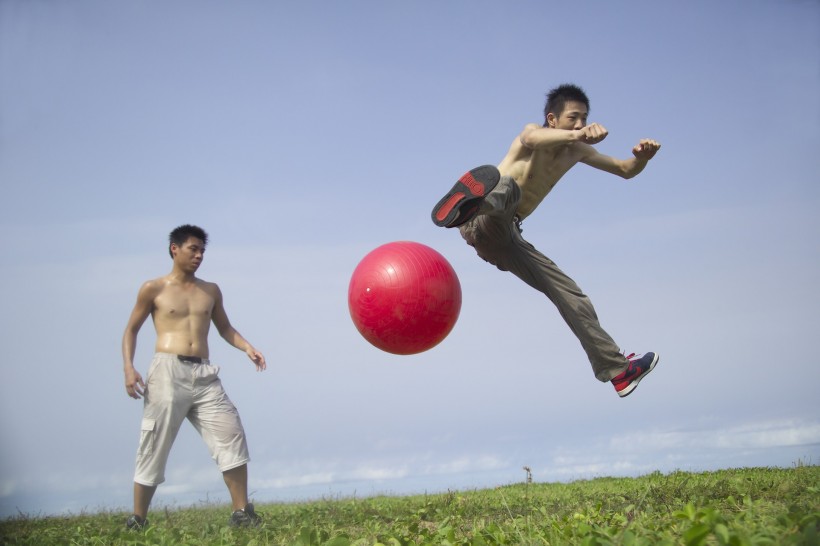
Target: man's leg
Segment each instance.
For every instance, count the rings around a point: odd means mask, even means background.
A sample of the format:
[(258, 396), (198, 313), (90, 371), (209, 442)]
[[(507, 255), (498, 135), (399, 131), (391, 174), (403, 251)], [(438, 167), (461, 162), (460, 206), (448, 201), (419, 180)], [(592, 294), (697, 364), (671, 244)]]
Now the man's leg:
[(656, 353), (650, 352), (638, 357), (634, 353), (627, 356), (621, 353), (620, 349), (600, 324), (596, 313), (589, 299), (580, 289), (574, 281), (565, 274), (550, 260), (521, 238), (516, 229), (518, 239), (523, 243), (516, 245), (524, 259), (513, 260), (514, 266), (510, 269), (520, 278), (546, 295), (557, 307), (560, 313), (580, 342), (588, 357), (597, 379), (603, 382), (611, 381), (618, 395), (623, 398), (634, 391), (641, 379), (654, 369), (659, 359)]
[(514, 218), (520, 195), (520, 189), (512, 178), (502, 177), (496, 189), (485, 198), (480, 214), (460, 228), (462, 236), (476, 251), (481, 258), (502, 270), (511, 272), (532, 287), (546, 295), (557, 307), (562, 317), (579, 340), (589, 359), (596, 377), (601, 381), (608, 381), (625, 370), (629, 363), (615, 343), (599, 324), (597, 315), (590, 301), (573, 280), (561, 271), (553, 262), (524, 240)]
[(601, 326), (591, 302), (572, 279), (565, 274), (552, 261), (537, 250), (521, 236), (520, 226), (515, 216), (520, 196), (520, 189), (512, 178), (502, 177), (495, 189), (487, 195), (483, 201), (478, 215), (460, 227), (460, 232), (469, 245), (473, 246), (480, 257), (504, 271), (510, 271), (529, 285), (546, 295), (557, 307), (562, 317), (579, 340), (590, 361), (596, 378), (603, 382), (612, 381), (617, 393), (622, 397), (632, 392), (642, 377), (651, 371), (658, 362), (656, 353), (648, 353), (642, 357), (625, 356), (609, 335)]
[(134, 514), (145, 520), (147, 516), (149, 507), (157, 486), (147, 486), (134, 482)]
[(144, 526), (149, 507), (158, 485), (164, 481), (164, 473), (169, 453), (185, 415), (188, 402), (186, 397), (180, 394), (175, 381), (175, 372), (176, 357), (159, 353), (154, 356), (148, 376), (145, 395), (140, 441), (137, 453), (134, 481), (134, 513), (127, 523), (128, 527), (138, 529)]
[(262, 518), (255, 511), (253, 504), (249, 502), (247, 482), (248, 483), (247, 464), (243, 464), (223, 472), (223, 477), (231, 495), (233, 511), (229, 520), (229, 525), (240, 527), (255, 527), (262, 524)]
[(248, 479), (247, 464), (243, 464), (239, 466), (223, 472), (223, 478), (231, 496), (233, 510), (240, 510), (245, 508), (249, 504), (248, 493)]
[(543, 293), (556, 305), (560, 314), (580, 342), (590, 361), (594, 374), (599, 381), (606, 382), (611, 380), (626, 369), (629, 363), (609, 334), (602, 327), (592, 303), (576, 283), (553, 262), (524, 241), (525, 246), (521, 246), (510, 264), (510, 271), (530, 285)]
[(230, 521), (231, 525), (246, 526), (260, 525), (261, 521), (248, 498), (248, 480), (247, 463), (249, 459), (246, 437), (238, 412), (224, 390), (218, 376), (219, 368), (208, 363), (195, 367), (199, 385), (196, 402), (189, 412), (188, 418), (204, 440), (214, 460), (222, 471), (224, 480), (231, 496), (233, 511)]

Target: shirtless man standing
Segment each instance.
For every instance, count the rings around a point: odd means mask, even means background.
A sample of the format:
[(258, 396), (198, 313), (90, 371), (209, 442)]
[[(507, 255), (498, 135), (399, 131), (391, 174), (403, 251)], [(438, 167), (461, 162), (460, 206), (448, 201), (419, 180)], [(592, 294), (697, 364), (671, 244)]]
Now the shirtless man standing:
[(521, 222), (533, 212), (566, 172), (579, 162), (627, 179), (639, 174), (659, 149), (660, 143), (644, 138), (632, 149), (633, 158), (622, 160), (601, 154), (592, 145), (601, 142), (608, 134), (606, 129), (597, 123), (587, 124), (589, 101), (582, 89), (574, 85), (564, 84), (550, 91), (544, 111), (545, 125), (528, 124), (512, 143), (508, 152), (497, 168), (489, 165), (476, 168), (462, 176), (449, 193), (443, 197), (432, 211), (433, 223), (445, 227), (459, 227), (462, 236), (481, 258), (504, 271), (510, 271), (529, 285), (545, 294), (556, 306), (587, 354), (596, 378), (603, 382), (611, 381), (618, 395), (624, 398), (633, 391), (641, 379), (655, 367), (659, 359), (655, 353), (625, 355), (601, 326), (591, 302), (575, 283), (550, 260), (521, 237)]
[[(218, 377), (219, 368), (210, 363), (207, 338), (211, 321), (228, 343), (246, 353), (259, 371), (266, 369), (265, 357), (233, 328), (224, 309), (221, 291), (217, 285), (194, 277), (201, 264), (207, 242), (207, 234), (198, 226), (182, 225), (171, 231), (169, 252), (174, 261), (172, 271), (167, 275), (144, 283), (139, 291), (136, 304), (127, 323), (122, 343), (126, 392), (134, 399), (144, 398), (144, 409), (134, 482), (134, 514), (127, 519), (128, 529), (140, 529), (147, 526), (147, 512), (157, 486), (164, 481), (164, 472), (169, 452), (183, 420), (187, 418), (202, 436), (221, 471), (232, 500), (233, 510), (229, 523), (238, 526), (258, 525), (262, 522), (247, 497), (247, 464), (249, 457), (245, 434), (238, 412), (226, 394)], [(133, 365), (138, 331), (150, 314), (156, 330), (156, 351), (145, 382)]]

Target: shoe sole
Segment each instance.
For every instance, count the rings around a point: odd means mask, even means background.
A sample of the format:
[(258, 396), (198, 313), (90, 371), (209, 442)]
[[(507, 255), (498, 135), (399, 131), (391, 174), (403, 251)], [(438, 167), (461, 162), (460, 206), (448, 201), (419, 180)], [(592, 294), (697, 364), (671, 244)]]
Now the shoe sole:
[(433, 209), (431, 216), (433, 223), (440, 227), (456, 227), (465, 223), (475, 216), (483, 199), (493, 190), (500, 180), (500, 174), (495, 166), (485, 165), (471, 170), (463, 175), (452, 188), (437, 204)]
[(659, 361), (659, 356), (656, 352), (654, 358), (647, 371), (640, 375), (634, 380), (624, 389), (622, 391), (618, 391), (618, 395), (622, 398), (626, 397), (633, 392), (643, 378), (645, 377), (652, 371)]

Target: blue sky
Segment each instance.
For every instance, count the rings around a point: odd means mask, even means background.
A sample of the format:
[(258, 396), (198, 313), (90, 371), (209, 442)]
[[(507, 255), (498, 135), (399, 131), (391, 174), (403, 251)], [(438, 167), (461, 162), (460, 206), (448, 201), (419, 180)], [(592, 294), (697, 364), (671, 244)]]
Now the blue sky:
[[(631, 3), (465, 2), (0, 1), (0, 341), (0, 516), (129, 508), (141, 405), (124, 394), (120, 340), (140, 283), (170, 271), (166, 234), (179, 223), (200, 223), (212, 236), (200, 277), (220, 284), (231, 321), (268, 359), (269, 371), (257, 375), (247, 359), (212, 332), (211, 355), (245, 423), (251, 449), (250, 486), (255, 501), (481, 488), (521, 481), (527, 464), (536, 482), (753, 465), (784, 466), (820, 460), (817, 339), (820, 139), (820, 6), (813, 0)], [(642, 175), (627, 182), (582, 165), (571, 171), (524, 226), (524, 236), (576, 280), (592, 300), (604, 326), (626, 352), (659, 352), (659, 368), (626, 400), (595, 378), (578, 343), (547, 298), (480, 260), (455, 232), (434, 227), (429, 210), (465, 169), (499, 161), (525, 123), (541, 121), (545, 91), (567, 80), (582, 85), (591, 97), (591, 118), (611, 131), (599, 150), (623, 158), (640, 138), (656, 138), (664, 146)], [(459, 275), (463, 291), (462, 315), (449, 337), (431, 351), (405, 358), (378, 351), (360, 337), (347, 314), (347, 286), (354, 267), (368, 251), (395, 239), (423, 242), (445, 255)], [(221, 477), (192, 427), (184, 426), (154, 504), (171, 506), (227, 499)], [(136, 367), (145, 374), (155, 343), (150, 321), (140, 333)]]

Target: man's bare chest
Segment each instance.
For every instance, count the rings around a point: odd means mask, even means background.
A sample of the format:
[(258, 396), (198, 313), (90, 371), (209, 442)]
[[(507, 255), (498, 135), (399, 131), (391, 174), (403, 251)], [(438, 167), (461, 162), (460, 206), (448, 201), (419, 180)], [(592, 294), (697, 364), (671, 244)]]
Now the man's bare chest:
[(526, 179), (544, 185), (551, 187), (570, 169), (578, 162), (579, 158), (578, 154), (569, 146), (564, 146), (557, 149), (546, 151), (537, 150), (533, 152), (527, 164), (524, 168)]
[(199, 288), (182, 290), (174, 289), (165, 289), (154, 299), (154, 316), (170, 319), (201, 318), (210, 319), (214, 304), (214, 299), (205, 291)]

